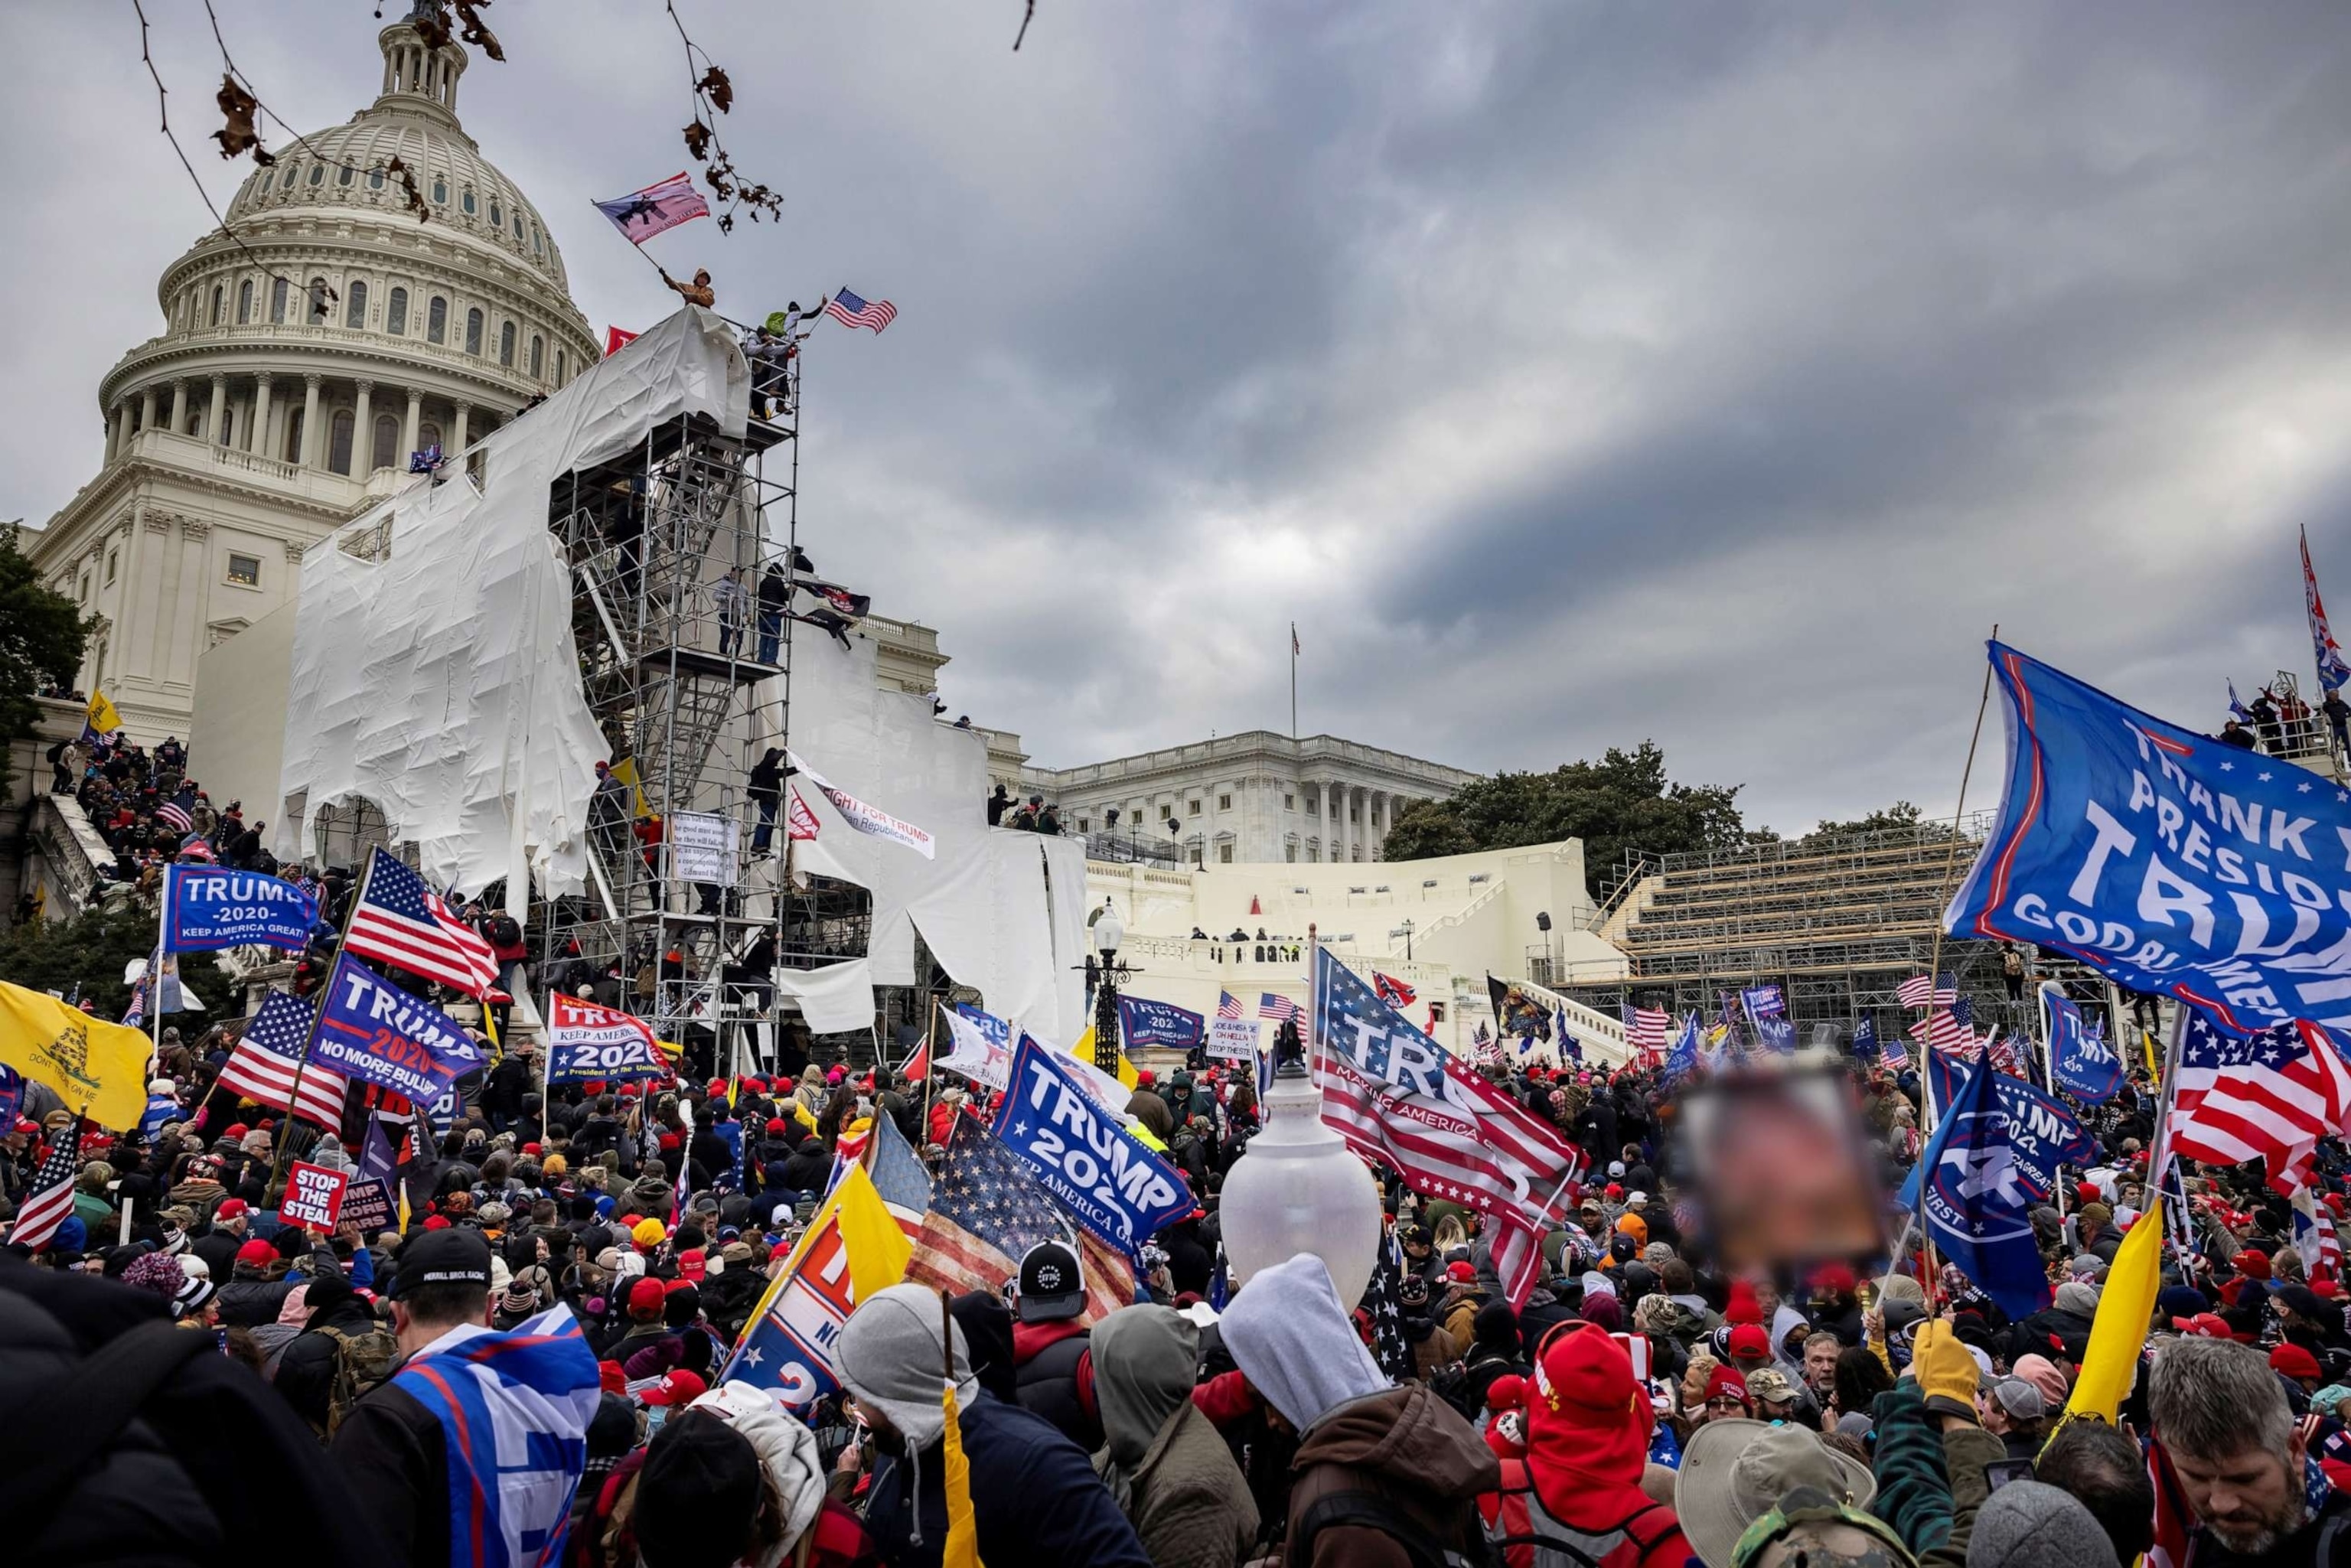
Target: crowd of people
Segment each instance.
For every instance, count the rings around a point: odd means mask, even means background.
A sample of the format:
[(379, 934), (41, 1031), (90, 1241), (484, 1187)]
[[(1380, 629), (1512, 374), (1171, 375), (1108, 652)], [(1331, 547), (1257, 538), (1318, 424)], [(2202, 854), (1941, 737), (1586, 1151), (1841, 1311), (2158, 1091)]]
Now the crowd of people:
[[(505, 1488), (506, 1511), (581, 1566), (942, 1563), (950, 1529), (943, 1384), (951, 1378), (979, 1559), (993, 1564), (1642, 1565), (2130, 1563), (2156, 1542), (2161, 1512), (2144, 1439), (2159, 1437), (2171, 1516), (2194, 1522), (2191, 1564), (2329, 1563), (2349, 1551), (2351, 1343), (2339, 1282), (2294, 1245), (2292, 1211), (2248, 1169), (2198, 1176), (2188, 1245), (2168, 1261), (2147, 1356), (2117, 1424), (2063, 1420), (2119, 1240), (2141, 1208), (2153, 1103), (2141, 1084), (2085, 1118), (2104, 1157), (2032, 1224), (2055, 1290), (2049, 1308), (2014, 1322), (1954, 1269), (1883, 1256), (1739, 1271), (1720, 1266), (1674, 1164), (1675, 1093), (1652, 1071), (1486, 1061), (1481, 1071), (1592, 1156), (1531, 1295), (1510, 1304), (1477, 1207), (1382, 1183), (1393, 1262), (1360, 1303), (1341, 1301), (1321, 1260), (1304, 1253), (1235, 1286), (1222, 1262), (1219, 1191), (1260, 1124), (1253, 1074), (1216, 1064), (1139, 1078), (1123, 1114), (1165, 1146), (1196, 1205), (1140, 1249), (1136, 1304), (1090, 1312), (1080, 1249), (1040, 1241), (1001, 1289), (953, 1298), (903, 1283), (860, 1301), (832, 1346), (842, 1389), (799, 1420), (754, 1382), (721, 1375), (773, 1272), (791, 1255), (841, 1156), (884, 1117), (936, 1168), (961, 1117), (988, 1115), (986, 1091), (810, 1062), (786, 1076), (664, 1084), (541, 1084), (527, 1046), (465, 1082), (454, 1122), (402, 1169), (406, 1228), (308, 1229), (278, 1219), (287, 1159), (349, 1170), (369, 1112), (331, 1131), (297, 1123), (211, 1083), (226, 1042), (165, 1043), (146, 1134), (85, 1135), (71, 1217), (42, 1249), (0, 1249), (0, 1399), (31, 1413), (157, 1323), (219, 1353), (194, 1374), (221, 1411), (214, 1436), (138, 1396), (115, 1400), (59, 1493), (11, 1531), (22, 1561), (212, 1561), (296, 1547), (274, 1520), (338, 1515), (303, 1547), (415, 1564), (495, 1560), (453, 1530), (452, 1484)], [(484, 1482), (449, 1373), (494, 1364), (504, 1333), (577, 1380), (578, 1437)], [(1851, 1086), (1889, 1189), (1920, 1150), (1916, 1079), (1857, 1067)], [(13, 1215), (72, 1115), (35, 1083), (0, 1145), (0, 1199)], [(2341, 1208), (2346, 1162), (2331, 1144), (2318, 1165), (2329, 1209)], [(214, 1490), (237, 1461), (269, 1506)], [(543, 1332), (557, 1306), (578, 1323), (577, 1338)]]

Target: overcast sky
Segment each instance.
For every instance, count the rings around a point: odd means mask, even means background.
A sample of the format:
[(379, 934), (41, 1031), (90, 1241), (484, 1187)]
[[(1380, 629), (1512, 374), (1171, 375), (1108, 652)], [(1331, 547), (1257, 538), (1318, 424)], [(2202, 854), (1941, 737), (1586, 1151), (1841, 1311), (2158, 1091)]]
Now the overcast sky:
[[(883, 337), (825, 328), (809, 351), (801, 538), (822, 569), (941, 632), (947, 702), (1061, 766), (1289, 721), (1289, 622), (1298, 622), (1300, 725), (1477, 769), (1541, 768), (1653, 736), (1678, 779), (1743, 785), (1750, 818), (1788, 831), (1905, 797), (1949, 810), (1968, 745), (1987, 631), (2177, 721), (2217, 728), (2225, 688), (2310, 666), (2294, 537), (2302, 524), (2345, 616), (2351, 598), (2351, 11), (2338, 5), (1769, 5), (1044, 1), (1018, 56), (1019, 0), (813, 6), (678, 0), (738, 95), (726, 134), (744, 172), (786, 193), (781, 227), (689, 225), (648, 246), (676, 273), (706, 265), (738, 318), (843, 284), (901, 312)], [(48, 1), (0, 15), (16, 78), (7, 97), (0, 439), (16, 492), (0, 515), (49, 516), (99, 464), (99, 377), (160, 323), (153, 280), (210, 221), (160, 135), (129, 0)], [(680, 168), (686, 73), (658, 0), (499, 0), (507, 64), (474, 60), (459, 98), (466, 127), (547, 216), (590, 323), (643, 327), (668, 308), (653, 274), (587, 205)], [(381, 69), (369, 0), (216, 0), (232, 47), (271, 106), (306, 130), (339, 121), (373, 98)], [(219, 65), (194, 0), (148, 0), (176, 125), (222, 204), (245, 173), (204, 142)]]

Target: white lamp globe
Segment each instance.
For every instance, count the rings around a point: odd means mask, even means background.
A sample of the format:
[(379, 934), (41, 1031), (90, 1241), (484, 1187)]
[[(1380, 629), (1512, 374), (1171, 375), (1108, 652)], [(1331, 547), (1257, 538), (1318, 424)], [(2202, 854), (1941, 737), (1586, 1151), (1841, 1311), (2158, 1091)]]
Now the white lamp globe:
[(1351, 1311), (1361, 1299), (1375, 1267), (1383, 1217), (1377, 1185), (1364, 1165), (1319, 1117), (1320, 1092), (1306, 1075), (1277, 1077), (1264, 1103), (1266, 1124), (1230, 1169), (1221, 1188), (1220, 1209), (1224, 1249), (1236, 1283), (1305, 1251), (1322, 1260), (1342, 1305)]

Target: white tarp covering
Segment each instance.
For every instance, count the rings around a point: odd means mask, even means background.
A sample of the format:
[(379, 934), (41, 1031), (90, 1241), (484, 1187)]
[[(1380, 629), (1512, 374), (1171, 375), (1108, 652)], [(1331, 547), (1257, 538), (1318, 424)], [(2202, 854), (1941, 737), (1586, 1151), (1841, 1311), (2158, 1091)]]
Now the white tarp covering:
[[(538, 407), (479, 443), (486, 478), (478, 491), (455, 455), (439, 486), (413, 485), (308, 550), (304, 561), (287, 708), (276, 852), (297, 859), (308, 842), (308, 814), (320, 805), (364, 796), (384, 810), (394, 839), (416, 844), (429, 877), (469, 892), (506, 876), (509, 908), (520, 915), (525, 865), (547, 894), (578, 893), (584, 887), (586, 810), (606, 747), (583, 695), (572, 632), (569, 572), (549, 526), (551, 487), (563, 474), (617, 455), (662, 421), (698, 412), (740, 438), (747, 418), (748, 371), (725, 322), (689, 306), (588, 370)], [(340, 547), (339, 540), (391, 521), (390, 559), (364, 560)]]
[(810, 970), (777, 969), (772, 977), (778, 992), (797, 998), (805, 1022), (811, 1031), (821, 1034), (867, 1030), (873, 1026), (876, 1013), (870, 961), (858, 959)]
[(935, 959), (956, 982), (979, 989), (988, 1009), (1050, 1040), (1073, 1040), (1083, 1029), (1084, 852), (1077, 841), (987, 827), (984, 819), (988, 774), (982, 737), (935, 722), (926, 697), (877, 688), (874, 643), (858, 637), (847, 653), (826, 637), (808, 636), (795, 641), (790, 695), (790, 749), (841, 789), (934, 835), (936, 856), (925, 861), (893, 841), (853, 832), (829, 799), (811, 789), (805, 798), (821, 825), (819, 839), (793, 846), (799, 865), (867, 887), (873, 895), (872, 931), (868, 951), (872, 984), (914, 984), (913, 936), (917, 928)]

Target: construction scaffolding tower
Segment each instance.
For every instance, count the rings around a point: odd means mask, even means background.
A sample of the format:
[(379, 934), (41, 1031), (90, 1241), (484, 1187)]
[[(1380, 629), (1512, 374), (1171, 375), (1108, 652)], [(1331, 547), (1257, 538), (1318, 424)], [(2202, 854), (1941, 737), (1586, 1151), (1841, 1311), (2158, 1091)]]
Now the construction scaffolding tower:
[(585, 695), (614, 762), (590, 809), (589, 890), (539, 906), (540, 987), (561, 976), (592, 976), (597, 998), (646, 1018), (660, 1038), (686, 1047), (688, 1072), (753, 1071), (772, 1064), (781, 1043), (772, 974), (865, 955), (872, 902), (866, 890), (826, 878), (789, 878), (782, 754), (789, 738), (793, 594), (802, 576), (797, 517), (799, 444), (792, 423), (753, 417), (742, 437), (727, 436), (705, 415), (664, 419), (626, 452), (569, 474), (553, 487), (550, 524), (572, 570), (574, 632)]

